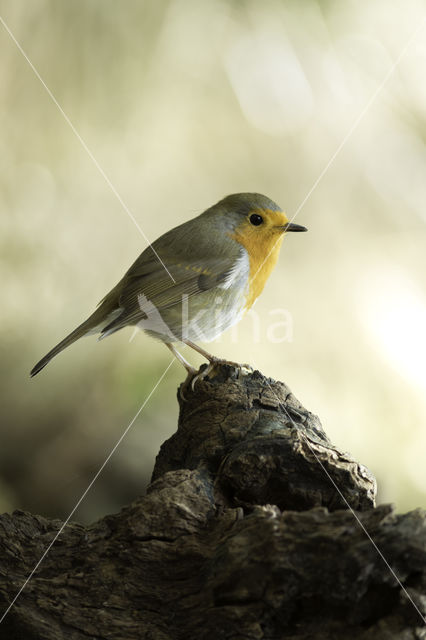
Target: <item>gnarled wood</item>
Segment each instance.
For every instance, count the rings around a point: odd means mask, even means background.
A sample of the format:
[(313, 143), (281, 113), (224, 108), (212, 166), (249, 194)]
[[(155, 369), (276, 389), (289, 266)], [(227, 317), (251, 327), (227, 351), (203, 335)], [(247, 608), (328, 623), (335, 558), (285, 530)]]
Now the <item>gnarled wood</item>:
[[(356, 510), (356, 514), (419, 608), (425, 603), (426, 517), (420, 510), (396, 516), (389, 506), (374, 507), (375, 481), (367, 469), (336, 449), (329, 441), (317, 417), (305, 410), (284, 384), (266, 378), (258, 372), (245, 375), (225, 364), (184, 392), (177, 432), (161, 448), (148, 492), (118, 513), (87, 527), (69, 523), (0, 626), (0, 638), (33, 640), (82, 639), (130, 640), (144, 638), (156, 640), (199, 639), (358, 639), (422, 638), (422, 619), (347, 506)], [(20, 512), (0, 517), (0, 605), (4, 611), (60, 527), (62, 523)]]

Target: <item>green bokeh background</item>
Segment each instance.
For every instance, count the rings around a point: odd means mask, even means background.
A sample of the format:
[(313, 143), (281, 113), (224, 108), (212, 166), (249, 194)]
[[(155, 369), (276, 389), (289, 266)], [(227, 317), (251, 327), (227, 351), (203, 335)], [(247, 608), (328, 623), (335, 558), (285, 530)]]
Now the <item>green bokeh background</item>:
[[(32, 381), (27, 376), (34, 362), (88, 315), (147, 244), (111, 188), (111, 184), (150, 240), (232, 192), (258, 190), (276, 201), (310, 233), (286, 238), (278, 265), (255, 309), (261, 335), (254, 339), (252, 317), (241, 321), (237, 335), (226, 334), (208, 348), (216, 354), (251, 363), (266, 374), (286, 381), (305, 406), (319, 415), (332, 441), (374, 471), (379, 483), (379, 501), (393, 501), (401, 511), (426, 504), (425, 362), (426, 60), (426, 31), (414, 33), (426, 15), (423, 2), (287, 1), (153, 0), (115, 2), (107, 0), (3, 0), (0, 14), (109, 179), (108, 184), (5, 29), (0, 25), (1, 78), (0, 229), (2, 279), (0, 509), (22, 508), (61, 518), (67, 516), (170, 362), (170, 353), (160, 344), (127, 329), (100, 343), (88, 337), (62, 354)], [(182, 368), (174, 363), (73, 517), (85, 522), (114, 511), (145, 490), (160, 443), (175, 431), (177, 418), (176, 387), (185, 376)], [(292, 340), (276, 345), (267, 338), (275, 309), (287, 309), (292, 318)], [(369, 107), (369, 101), (403, 51), (399, 64)], [(195, 365), (202, 360), (185, 352)]]

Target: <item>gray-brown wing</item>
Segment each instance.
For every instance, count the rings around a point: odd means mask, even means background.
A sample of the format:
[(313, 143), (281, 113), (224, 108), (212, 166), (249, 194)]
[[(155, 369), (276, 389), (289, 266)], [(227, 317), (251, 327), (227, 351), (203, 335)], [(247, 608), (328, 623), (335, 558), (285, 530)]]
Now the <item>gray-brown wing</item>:
[(103, 333), (109, 333), (128, 325), (136, 324), (147, 316), (141, 308), (141, 296), (155, 307), (160, 312), (168, 308), (181, 303), (184, 296), (191, 297), (216, 287), (225, 282), (227, 278), (232, 276), (235, 260), (219, 258), (205, 258), (201, 261), (193, 261), (184, 265), (180, 263), (166, 265), (174, 280), (170, 276), (159, 261), (155, 258), (141, 264), (130, 270), (119, 284), (121, 290), (118, 300), (119, 305), (123, 310), (121, 315), (104, 329)]

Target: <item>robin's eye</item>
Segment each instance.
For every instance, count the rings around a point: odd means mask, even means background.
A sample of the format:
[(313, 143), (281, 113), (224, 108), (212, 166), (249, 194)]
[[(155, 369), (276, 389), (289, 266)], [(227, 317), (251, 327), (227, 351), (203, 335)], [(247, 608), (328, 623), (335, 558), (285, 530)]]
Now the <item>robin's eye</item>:
[(251, 224), (255, 226), (258, 226), (263, 223), (263, 217), (257, 214), (252, 214), (249, 219)]

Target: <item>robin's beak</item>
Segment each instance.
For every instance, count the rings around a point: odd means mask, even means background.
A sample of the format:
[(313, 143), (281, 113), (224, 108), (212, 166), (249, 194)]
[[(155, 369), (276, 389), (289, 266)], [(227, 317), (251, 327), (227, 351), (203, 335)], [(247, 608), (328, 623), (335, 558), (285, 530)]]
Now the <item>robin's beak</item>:
[(286, 224), (278, 227), (278, 228), (284, 232), (306, 232), (307, 228), (303, 226), (290, 222)]

